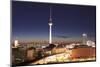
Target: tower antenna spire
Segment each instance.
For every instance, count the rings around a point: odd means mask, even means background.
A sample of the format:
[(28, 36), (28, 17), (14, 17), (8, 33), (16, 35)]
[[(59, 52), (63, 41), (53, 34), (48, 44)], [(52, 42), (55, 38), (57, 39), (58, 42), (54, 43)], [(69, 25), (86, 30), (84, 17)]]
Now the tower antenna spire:
[(52, 21), (52, 7), (50, 5), (50, 21)]

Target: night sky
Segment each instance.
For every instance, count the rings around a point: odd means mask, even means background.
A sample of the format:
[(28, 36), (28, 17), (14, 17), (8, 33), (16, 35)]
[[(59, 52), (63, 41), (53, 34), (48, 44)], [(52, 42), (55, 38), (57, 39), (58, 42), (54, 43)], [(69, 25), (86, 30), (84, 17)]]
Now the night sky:
[(95, 28), (96, 24), (96, 7), (94, 6), (82, 6), (76, 5), (54, 4), (38, 3), (30, 2), (26, 2), (12, 1), (12, 40), (16, 39), (29, 41), (32, 40), (48, 40), (49, 36), (49, 24), (48, 26), (49, 18), (49, 11), (51, 6), (52, 8), (52, 17), (53, 27), (52, 25), (53, 31), (53, 39), (56, 40), (78, 39), (80, 39), (82, 34), (82, 33), (86, 33), (88, 36), (88, 38), (96, 40), (95, 39), (95, 35), (96, 35), (95, 31), (96, 27)]

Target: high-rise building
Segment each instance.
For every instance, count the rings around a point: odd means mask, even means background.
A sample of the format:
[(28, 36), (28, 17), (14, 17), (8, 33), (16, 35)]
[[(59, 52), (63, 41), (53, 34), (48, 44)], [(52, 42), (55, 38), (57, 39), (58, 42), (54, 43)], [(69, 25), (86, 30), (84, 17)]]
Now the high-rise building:
[(52, 22), (51, 11), (51, 6), (50, 8), (50, 13), (49, 24), (48, 22), (49, 26), (49, 44), (52, 44), (52, 27), (53, 23)]
[(20, 46), (19, 45), (18, 40), (15, 40), (14, 43), (14, 47)]
[(82, 35), (83, 39), (82, 38), (83, 44), (84, 45), (88, 44), (87, 43), (87, 34), (83, 33)]

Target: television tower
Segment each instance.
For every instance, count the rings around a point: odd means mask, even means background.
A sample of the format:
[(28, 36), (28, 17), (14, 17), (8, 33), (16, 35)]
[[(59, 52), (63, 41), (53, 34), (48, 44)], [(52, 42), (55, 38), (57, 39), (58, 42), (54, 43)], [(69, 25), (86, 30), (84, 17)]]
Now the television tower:
[(52, 44), (52, 27), (53, 23), (52, 22), (51, 11), (51, 6), (50, 8), (50, 12), (49, 23), (48, 22), (49, 26), (49, 44)]

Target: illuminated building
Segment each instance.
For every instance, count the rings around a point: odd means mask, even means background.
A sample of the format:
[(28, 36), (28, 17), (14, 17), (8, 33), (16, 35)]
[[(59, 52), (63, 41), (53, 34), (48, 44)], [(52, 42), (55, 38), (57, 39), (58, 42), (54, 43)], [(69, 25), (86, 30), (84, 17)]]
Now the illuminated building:
[(95, 57), (96, 53), (95, 55), (95, 48), (91, 47), (82, 47), (78, 48), (72, 49), (72, 58), (77, 59), (83, 58), (84, 59), (88, 58)]
[(76, 44), (75, 43), (71, 43), (73, 44), (66, 45), (66, 49), (67, 48), (71, 49), (75, 47)]
[(91, 41), (92, 40), (88, 40), (87, 43), (88, 46), (95, 47), (95, 42)]
[(87, 34), (84, 33), (82, 34), (83, 38), (83, 45), (86, 45), (87, 38)]
[(27, 60), (31, 60), (35, 59), (35, 48), (32, 47), (28, 49), (27, 52)]
[(63, 53), (67, 51), (67, 49), (65, 48), (60, 47), (56, 47), (51, 50), (52, 51), (52, 55), (53, 54)]
[(14, 43), (14, 47), (18, 47), (19, 45), (18, 40), (15, 40)]

